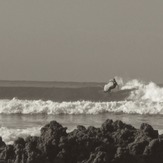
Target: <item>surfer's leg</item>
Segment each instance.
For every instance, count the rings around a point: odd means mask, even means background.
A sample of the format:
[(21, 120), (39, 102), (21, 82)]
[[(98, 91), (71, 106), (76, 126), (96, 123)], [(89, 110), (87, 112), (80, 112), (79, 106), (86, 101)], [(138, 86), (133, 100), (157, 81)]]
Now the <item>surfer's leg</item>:
[(107, 93), (111, 93), (111, 89), (110, 88), (107, 92)]

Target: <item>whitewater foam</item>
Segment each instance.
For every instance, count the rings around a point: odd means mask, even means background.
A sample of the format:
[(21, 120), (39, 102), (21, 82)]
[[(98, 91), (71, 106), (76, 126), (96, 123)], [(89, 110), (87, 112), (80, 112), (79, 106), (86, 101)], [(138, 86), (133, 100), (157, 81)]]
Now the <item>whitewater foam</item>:
[(159, 87), (158, 85), (153, 82), (145, 83), (145, 82), (134, 79), (135, 80), (132, 80), (126, 83), (122, 86), (121, 90), (130, 89), (134, 89), (130, 94), (128, 98), (127, 98), (128, 100), (137, 101), (142, 101), (146, 102), (144, 101), (151, 102), (163, 102), (163, 88)]
[(1, 137), (2, 137), (4, 142), (7, 144), (11, 144), (19, 137), (25, 138), (30, 135), (31, 136), (38, 136), (40, 135), (40, 131), (41, 127), (37, 127), (22, 129), (16, 129), (4, 127), (0, 127), (0, 131)]
[(66, 102), (55, 102), (51, 101), (33, 100), (25, 100), (13, 99), (11, 100), (0, 100), (0, 114), (45, 114), (49, 115), (66, 114), (97, 114), (102, 113), (113, 112), (117, 113), (119, 112), (137, 114), (163, 114), (163, 102), (143, 101), (135, 100), (137, 101), (127, 101), (129, 100), (115, 102), (117, 101), (109, 102), (96, 102), (86, 101)]

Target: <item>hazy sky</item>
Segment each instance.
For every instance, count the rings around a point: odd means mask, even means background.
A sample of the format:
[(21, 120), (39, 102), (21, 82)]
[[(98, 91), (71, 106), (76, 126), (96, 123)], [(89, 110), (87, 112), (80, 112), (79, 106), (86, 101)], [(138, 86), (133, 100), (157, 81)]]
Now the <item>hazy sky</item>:
[(163, 0), (85, 0), (9, 0), (0, 0), (0, 80), (20, 80), (61, 81), (105, 81), (114, 76), (119, 76), (127, 78), (139, 78), (149, 81), (151, 80), (159, 83), (163, 82)]

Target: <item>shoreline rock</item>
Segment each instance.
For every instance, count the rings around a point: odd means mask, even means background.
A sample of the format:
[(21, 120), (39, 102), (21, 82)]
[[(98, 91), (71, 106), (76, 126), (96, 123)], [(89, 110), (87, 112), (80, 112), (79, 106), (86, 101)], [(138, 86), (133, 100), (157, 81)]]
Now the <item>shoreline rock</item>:
[(0, 136), (0, 163), (11, 163), (131, 163), (163, 163), (163, 136), (158, 134), (158, 131), (153, 129), (151, 125), (144, 123), (140, 126), (140, 129), (137, 129), (130, 125), (126, 124), (119, 120), (115, 121), (108, 119), (98, 128), (91, 126), (87, 128), (83, 126), (79, 126), (71, 132), (69, 133), (66, 132), (66, 128), (57, 122), (53, 121), (41, 128), (41, 133), (40, 137), (30, 136), (25, 139), (19, 138), (11, 145), (7, 145), (3, 142)]

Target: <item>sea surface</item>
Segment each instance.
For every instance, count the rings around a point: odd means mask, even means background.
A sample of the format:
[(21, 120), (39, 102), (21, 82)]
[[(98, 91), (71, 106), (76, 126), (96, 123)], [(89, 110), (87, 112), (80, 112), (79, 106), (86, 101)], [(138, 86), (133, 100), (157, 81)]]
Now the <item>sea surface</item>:
[(158, 85), (153, 82), (145, 82), (136, 79), (125, 81), (121, 78), (117, 77), (117, 81), (119, 86), (110, 93), (104, 93), (103, 88), (105, 83), (94, 83), (66, 82), (38, 82), (16, 81), (0, 81), (0, 135), (4, 141), (8, 144), (12, 143), (18, 137), (27, 137), (28, 135), (39, 136), (41, 127), (53, 120), (57, 121), (68, 128), (67, 130), (70, 131), (74, 129), (78, 125), (90, 126), (91, 125), (98, 127), (107, 119), (121, 120), (138, 128), (140, 127), (141, 123), (148, 123), (158, 130), (161, 135), (163, 132), (163, 85)]

